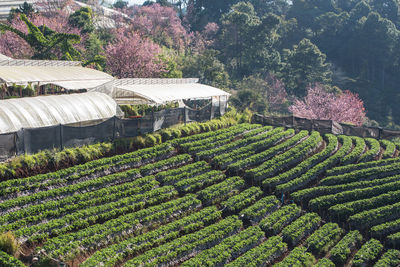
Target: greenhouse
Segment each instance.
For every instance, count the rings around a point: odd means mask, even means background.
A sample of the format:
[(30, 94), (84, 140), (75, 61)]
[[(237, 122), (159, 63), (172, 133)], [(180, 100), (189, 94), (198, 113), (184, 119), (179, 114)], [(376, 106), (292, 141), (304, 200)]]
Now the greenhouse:
[(141, 104), (160, 105), (183, 100), (208, 100), (216, 101), (225, 105), (230, 94), (220, 89), (210, 86), (198, 83), (198, 79), (188, 78), (190, 79), (122, 79), (114, 81), (113, 89), (108, 94), (114, 98), (118, 104)]
[(52, 126), (61, 124), (65, 125), (69, 125), (73, 124), (81, 126), (95, 124), (115, 116), (121, 115), (118, 107), (114, 100), (105, 94), (94, 92), (77, 94), (53, 96), (41, 96), (16, 99), (0, 100), (0, 134), (14, 132), (18, 131), (22, 128), (36, 128)]
[[(20, 66), (11, 65), (7, 66), (0, 66), (0, 82), (7, 86), (12, 85), (22, 85), (35, 84), (42, 85), (51, 84), (70, 90), (79, 90), (84, 89), (89, 90), (93, 88), (98, 87), (113, 80), (113, 77), (103, 72), (88, 68), (77, 66), (59, 66), (55, 65), (47, 66), (40, 66), (36, 65), (32, 66), (26, 65)], [(40, 63), (45, 64), (46, 62), (41, 61)]]

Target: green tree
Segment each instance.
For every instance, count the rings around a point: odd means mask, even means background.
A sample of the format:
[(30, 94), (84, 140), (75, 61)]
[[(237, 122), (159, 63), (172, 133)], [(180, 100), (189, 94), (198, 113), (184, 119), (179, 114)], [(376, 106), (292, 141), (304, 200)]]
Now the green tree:
[(28, 17), (29, 17), (36, 12), (32, 4), (25, 2), (17, 8), (13, 8), (11, 9), (8, 17), (7, 19), (10, 23), (18, 14), (24, 14)]
[(28, 33), (27, 34), (7, 24), (0, 23), (0, 31), (4, 32), (9, 31), (14, 33), (24, 40), (30, 45), (34, 52), (33, 59), (59, 59), (61, 53), (61, 59), (70, 60), (80, 60), (81, 56), (79, 51), (75, 49), (74, 44), (79, 43), (81, 39), (80, 36), (75, 34), (61, 33), (56, 32), (44, 25), (38, 27), (31, 22), (24, 14), (20, 15), (21, 20), (25, 23), (28, 29)]
[(88, 33), (93, 32), (94, 28), (93, 21), (93, 13), (90, 7), (81, 7), (81, 8), (70, 15), (69, 20), (69, 24), (72, 26), (80, 29), (82, 33)]
[(207, 84), (219, 88), (224, 89), (228, 89), (231, 84), (229, 75), (225, 69), (224, 64), (220, 62), (217, 58), (218, 52), (214, 50), (206, 50), (200, 54), (183, 57), (182, 68), (183, 77), (198, 77), (201, 83)]
[(317, 46), (312, 43), (309, 39), (304, 39), (299, 42), (299, 44), (294, 46), (291, 50), (285, 49), (283, 53), (284, 61), (281, 79), (285, 82), (288, 93), (298, 96), (304, 96), (306, 93), (306, 87), (311, 84), (319, 83), (328, 84), (331, 82), (331, 77), (332, 73), (330, 69), (330, 64), (326, 62), (326, 55), (319, 50)]
[(122, 9), (127, 7), (128, 5), (128, 1), (119, 0), (117, 1), (113, 4), (114, 9), (115, 8)]

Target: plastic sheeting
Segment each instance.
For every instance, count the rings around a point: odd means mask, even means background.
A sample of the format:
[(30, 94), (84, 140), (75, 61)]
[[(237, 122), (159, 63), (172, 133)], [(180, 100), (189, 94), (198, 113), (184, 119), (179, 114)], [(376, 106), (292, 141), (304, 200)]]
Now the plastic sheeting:
[(75, 82), (72, 89), (83, 89), (92, 88), (94, 81), (100, 81), (103, 83), (111, 81), (115, 78), (105, 73), (93, 69), (75, 66), (53, 66), (49, 67), (45, 66), (0, 66), (0, 80), (8, 84), (12, 84), (25, 85), (29, 83), (52, 84), (64, 82)]
[(119, 103), (128, 103), (130, 100), (133, 103), (166, 104), (165, 103), (178, 101), (184, 99), (209, 99), (213, 97), (222, 97), (226, 98), (230, 96), (230, 94), (217, 88), (197, 83), (197, 79), (124, 79), (115, 81), (113, 91), (108, 93)]
[(94, 121), (104, 120), (120, 114), (119, 109), (115, 101), (105, 94), (94, 92), (88, 93), (52, 96), (43, 96), (26, 98), (3, 100), (0, 101), (0, 134), (18, 131), (22, 128), (35, 128), (52, 126), (60, 124), (86, 123)]

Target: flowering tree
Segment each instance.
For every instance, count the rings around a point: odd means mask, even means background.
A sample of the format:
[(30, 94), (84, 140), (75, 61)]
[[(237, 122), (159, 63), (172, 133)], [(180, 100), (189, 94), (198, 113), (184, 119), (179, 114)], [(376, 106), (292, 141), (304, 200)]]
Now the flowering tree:
[(139, 34), (123, 30), (122, 28), (115, 31), (115, 41), (106, 47), (107, 67), (108, 71), (119, 78), (134, 78), (138, 77), (142, 78), (153, 77), (160, 77), (162, 73), (166, 72), (166, 67), (164, 62), (159, 59), (159, 54), (162, 52), (159, 46), (147, 38), (142, 38)]
[(29, 19), (22, 15), (16, 18), (9, 24), (0, 24), (0, 29), (4, 31), (0, 39), (0, 52), (8, 56), (16, 58), (28, 58), (32, 57), (40, 59), (52, 59), (65, 57), (65, 52), (68, 52), (69, 56), (79, 56), (78, 51), (74, 49), (83, 47), (79, 44), (80, 38), (80, 33), (79, 29), (72, 27), (68, 24), (68, 16), (64, 13), (59, 11), (57, 16), (51, 17), (47, 17), (40, 14), (34, 14)]
[(293, 104), (289, 109), (296, 116), (311, 119), (321, 119), (332, 120), (340, 122), (349, 123), (359, 126), (363, 124), (366, 115), (362, 100), (358, 96), (357, 94), (346, 91), (338, 95), (325, 91), (321, 85), (317, 84), (313, 87), (308, 87), (306, 97), (302, 100), (296, 99)]
[(285, 88), (285, 84), (280, 80), (275, 77), (274, 75), (270, 74), (269, 74), (266, 79), (267, 85), (267, 95), (269, 107), (270, 111), (282, 111), (284, 108), (287, 112), (287, 102), (288, 102), (287, 98), (288, 96)]
[(177, 13), (172, 7), (162, 6), (159, 4), (152, 4), (152, 5), (140, 7), (134, 17), (132, 25), (134, 30), (145, 36), (153, 39), (157, 43), (167, 47), (180, 49), (184, 48), (188, 40), (189, 36), (185, 29), (182, 25), (181, 21), (177, 15)]

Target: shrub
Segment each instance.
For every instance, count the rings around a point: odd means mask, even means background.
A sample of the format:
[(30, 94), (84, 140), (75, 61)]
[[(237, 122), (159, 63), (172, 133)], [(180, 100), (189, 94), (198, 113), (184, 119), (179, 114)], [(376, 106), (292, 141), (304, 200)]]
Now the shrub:
[(132, 143), (133, 147), (138, 148), (144, 148), (146, 146), (145, 139), (145, 138), (141, 136), (137, 136), (132, 139)]
[(177, 129), (171, 129), (171, 133), (173, 138), (179, 138), (183, 135), (182, 134), (181, 130)]
[(19, 249), (19, 245), (13, 233), (11, 232), (8, 232), (0, 234), (0, 250), (1, 250), (11, 255), (15, 255), (18, 249)]
[(145, 146), (148, 147), (149, 147), (153, 146), (157, 144), (157, 139), (153, 136), (155, 135), (150, 134), (146, 135), (144, 142), (145, 140)]
[(160, 134), (162, 138), (163, 143), (164, 142), (172, 139), (172, 131), (170, 129), (166, 129), (161, 131), (160, 130)]
[(156, 144), (161, 144), (162, 142), (162, 138), (160, 134), (159, 133), (156, 133), (152, 134), (153, 136), (156, 140)]

